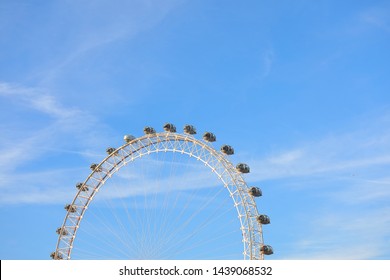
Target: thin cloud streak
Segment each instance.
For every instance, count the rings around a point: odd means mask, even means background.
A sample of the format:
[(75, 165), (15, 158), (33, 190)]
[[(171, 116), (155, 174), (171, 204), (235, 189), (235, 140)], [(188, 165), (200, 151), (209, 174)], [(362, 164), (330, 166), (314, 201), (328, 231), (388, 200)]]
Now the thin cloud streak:
[(40, 149), (41, 146), (48, 149), (55, 148), (65, 142), (57, 141), (67, 135), (82, 131), (89, 130), (96, 123), (96, 119), (91, 115), (75, 108), (66, 108), (59, 103), (54, 96), (40, 89), (23, 87), (12, 85), (5, 83), (0, 83), (0, 97), (4, 97), (6, 101), (15, 103), (19, 106), (33, 109), (32, 113), (40, 112), (51, 118), (49, 119), (46, 118), (40, 129), (31, 131), (26, 131), (21, 139), (13, 139), (11, 143), (6, 143), (5, 148), (1, 149), (2, 156), (0, 160), (0, 165), (3, 169), (10, 170), (16, 168), (19, 164), (27, 162), (40, 156), (45, 153), (45, 149)]
[[(67, 66), (78, 62), (82, 57), (95, 50), (122, 40), (128, 40), (151, 28), (163, 20), (177, 5), (177, 1), (166, 1), (152, 4), (144, 1), (137, 1), (133, 2), (123, 1), (114, 5), (109, 1), (95, 1), (92, 3), (87, 2), (74, 4), (68, 3), (66, 8), (71, 10), (73, 14), (72, 22), (70, 24), (74, 25), (74, 21), (79, 24), (72, 35), (68, 37), (73, 39), (66, 54), (64, 55), (49, 68), (43, 69), (40, 73), (40, 84), (47, 85), (57, 78), (63, 76)], [(68, 22), (68, 14), (60, 13), (58, 16)], [(55, 11), (63, 11), (63, 4), (56, 4), (60, 6)], [(96, 12), (96, 7), (101, 7), (100, 12)], [(79, 11), (84, 9), (85, 13)], [(96, 23), (96, 19), (101, 19), (97, 22)]]
[(261, 75), (261, 80), (262, 80), (268, 77), (271, 73), (272, 68), (274, 61), (274, 50), (270, 48), (264, 52), (264, 53), (262, 57), (263, 69), (263, 71)]
[(383, 246), (390, 237), (390, 208), (386, 208), (349, 214), (342, 214), (330, 211), (326, 214), (319, 216), (315, 219), (311, 219), (312, 223), (307, 227), (309, 230), (305, 236), (291, 245), (294, 249), (293, 253), (284, 254), (284, 259), (344, 259), (348, 260), (369, 259), (376, 259), (380, 258), (386, 254), (390, 248), (389, 245)]
[[(80, 183), (89, 175), (88, 170), (78, 169), (72, 169), (61, 169), (54, 171), (47, 171), (25, 174), (16, 174), (0, 178), (0, 189), (2, 192), (0, 199), (0, 205), (37, 204), (54, 204), (70, 202), (77, 193), (75, 186), (77, 182), (71, 180), (70, 174), (78, 174)], [(210, 174), (203, 168), (199, 168), (181, 175), (157, 179), (155, 178), (139, 178), (140, 174), (137, 170), (127, 171), (118, 172), (115, 176), (116, 178), (109, 180), (103, 186), (96, 198), (96, 202), (108, 199), (115, 199), (142, 196), (149, 192), (153, 195), (160, 195), (169, 192), (177, 192), (214, 187), (218, 185), (222, 187), (220, 182), (214, 174)], [(17, 184), (18, 188), (13, 187)]]
[[(186, 163), (176, 162), (167, 162), (145, 158), (137, 159), (137, 163), (142, 161), (142, 166), (147, 166), (146, 172), (141, 174), (140, 165), (135, 165), (131, 162), (125, 166), (109, 180), (104, 185), (96, 198), (96, 201), (108, 199), (128, 198), (138, 196), (143, 196), (149, 192), (155, 195), (173, 192), (181, 192), (218, 186), (222, 187), (222, 183), (215, 174), (210, 172), (207, 167), (199, 162), (190, 162)], [(64, 203), (71, 200), (77, 193), (75, 186), (77, 182), (82, 182), (88, 177), (91, 172), (88, 167), (80, 168), (58, 169), (54, 171), (44, 171), (32, 173), (18, 173), (16, 172), (0, 177), (0, 189), (2, 193), (0, 200), (0, 205), (13, 204), (49, 204)], [(167, 171), (165, 175), (157, 178), (155, 174), (163, 174)], [(169, 173), (176, 169), (173, 175)], [(14, 185), (20, 186), (14, 189)], [(181, 157), (187, 157), (186, 154)], [(227, 197), (228, 193), (226, 189)]]
[[(277, 191), (287, 190), (294, 199), (298, 199), (302, 190), (312, 199), (304, 200), (300, 203), (310, 205), (310, 212), (297, 214), (300, 218), (294, 221), (293, 226), (301, 231), (291, 230), (289, 244), (273, 244), (276, 248), (280, 247), (279, 257), (286, 259), (379, 259), (386, 255), (390, 248), (387, 244), (390, 237), (390, 209), (387, 203), (390, 199), (390, 180), (388, 176), (388, 170), (390, 163), (390, 131), (386, 129), (389, 125), (389, 115), (385, 114), (379, 118), (368, 119), (354, 131), (349, 131), (293, 147), (289, 150), (260, 159), (254, 159), (251, 164), (251, 181), (260, 181), (264, 185), (278, 185)], [(291, 221), (285, 220), (279, 213), (275, 213), (274, 219), (290, 225)], [(268, 192), (273, 191), (270, 187)]]
[(11, 99), (12, 101), (21, 103), (22, 105), (59, 119), (71, 118), (77, 114), (80, 114), (81, 112), (75, 109), (70, 108), (65, 108), (59, 104), (55, 97), (49, 94), (42, 89), (34, 88), (29, 88), (23, 87), (16, 85), (12, 85), (8, 83), (0, 82), (0, 96)]
[(381, 7), (375, 7), (371, 8), (364, 12), (361, 16), (361, 20), (365, 23), (380, 29), (388, 33), (390, 32), (390, 11), (388, 7), (383, 6)]
[(360, 175), (354, 173), (371, 168), (390, 165), (390, 132), (383, 128), (388, 127), (389, 121), (387, 115), (375, 120), (369, 122), (377, 124), (369, 128), (364, 127), (355, 131), (350, 132), (306, 143), (305, 144), (280, 153), (271, 155), (261, 159), (255, 159), (250, 163), (252, 172), (251, 179), (258, 181), (301, 177), (304, 176), (327, 176), (332, 175), (338, 177), (342, 175)]
[[(59, 168), (54, 172), (43, 170), (34, 164), (35, 173), (27, 173), (23, 171), (24, 167), (46, 159), (53, 160), (60, 153), (64, 154), (64, 150), (73, 157), (78, 155), (89, 159), (98, 157), (86, 150), (98, 146), (100, 141), (106, 142), (101, 132), (97, 138), (95, 129), (97, 120), (94, 116), (77, 108), (68, 108), (64, 106), (52, 95), (41, 89), (23, 87), (0, 82), (0, 95), (6, 102), (13, 103), (17, 106), (31, 109), (31, 114), (43, 114), (43, 120), (39, 125), (39, 129), (27, 130), (23, 133), (23, 137), (13, 137), (9, 134), (8, 139), (2, 141), (0, 164), (2, 171), (0, 178), (0, 187), (1, 195), (0, 204), (12, 204), (17, 205), (35, 203), (58, 203), (68, 196), (70, 188), (73, 189), (74, 182), (69, 182), (70, 174), (82, 173), (82, 171)], [(73, 151), (69, 150), (68, 146), (75, 147)], [(11, 133), (12, 129), (6, 129), (7, 133)], [(105, 127), (102, 123), (98, 127)], [(27, 118), (26, 123), (30, 122)], [(64, 184), (69, 187), (61, 186)]]

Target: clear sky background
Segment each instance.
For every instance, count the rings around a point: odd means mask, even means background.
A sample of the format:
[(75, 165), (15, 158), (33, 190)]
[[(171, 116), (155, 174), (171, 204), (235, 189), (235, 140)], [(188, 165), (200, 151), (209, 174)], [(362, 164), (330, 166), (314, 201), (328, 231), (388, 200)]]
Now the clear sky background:
[(0, 259), (47, 259), (56, 244), (55, 230), (61, 223), (65, 214), (63, 207), (75, 194), (74, 182), (82, 181), (89, 173), (89, 163), (102, 160), (106, 146), (122, 144), (123, 134), (130, 133), (140, 137), (144, 126), (149, 125), (160, 131), (164, 122), (172, 122), (180, 129), (187, 123), (195, 125), (199, 132), (213, 131), (222, 143), (230, 143), (237, 150), (232, 162), (244, 161), (250, 165), (251, 172), (246, 178), (248, 183), (260, 186), (264, 192), (257, 208), (271, 217), (271, 225), (264, 227), (264, 241), (273, 246), (276, 253), (268, 259), (390, 259), (390, 5), (389, 1), (337, 1), (333, 0), (257, 1), (14, 1), (1, 0), (0, 5), (0, 189)]

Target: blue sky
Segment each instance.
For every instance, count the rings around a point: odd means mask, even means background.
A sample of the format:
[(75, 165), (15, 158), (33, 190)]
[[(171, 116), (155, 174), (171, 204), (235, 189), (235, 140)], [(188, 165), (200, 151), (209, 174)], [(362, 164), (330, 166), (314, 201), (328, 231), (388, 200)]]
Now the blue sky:
[(269, 259), (390, 259), (390, 105), (390, 5), (388, 1), (285, 1), (133, 1), (0, 1), (0, 220), (2, 225), (0, 259), (47, 259), (56, 242), (55, 230), (61, 223), (65, 214), (63, 207), (75, 194), (74, 182), (82, 181), (89, 173), (89, 163), (103, 160), (105, 147), (121, 145), (123, 134), (130, 133), (140, 137), (144, 126), (148, 125), (160, 130), (165, 122), (173, 122), (179, 129), (188, 123), (195, 125), (199, 132), (211, 131), (216, 134), (220, 144), (229, 143), (235, 148), (236, 154), (230, 159), (235, 163), (243, 161), (250, 165), (252, 171), (246, 178), (248, 184), (261, 186), (264, 194), (258, 205), (259, 210), (270, 215), (272, 224), (264, 228), (264, 241), (273, 246), (276, 253)]

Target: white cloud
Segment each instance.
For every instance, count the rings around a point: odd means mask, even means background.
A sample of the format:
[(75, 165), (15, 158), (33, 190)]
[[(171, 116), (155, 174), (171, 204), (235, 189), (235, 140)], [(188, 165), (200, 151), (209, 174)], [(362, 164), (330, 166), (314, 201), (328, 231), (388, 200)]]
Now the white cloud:
[(43, 204), (63, 203), (71, 199), (74, 194), (76, 193), (75, 182), (73, 182), (75, 174), (81, 174), (82, 170), (74, 168), (72, 169), (41, 170), (34, 172), (20, 172), (16, 171), (1, 177), (0, 180), (0, 188), (1, 192), (0, 201), (0, 205), (6, 205), (13, 204), (17, 205), (24, 204), (34, 204), (38, 203)]
[[(168, 170), (173, 168), (176, 163), (166, 162), (159, 162), (166, 165), (167, 167), (162, 169), (158, 166), (153, 166), (152, 162), (146, 160), (146, 164), (152, 176), (146, 176), (140, 172), (137, 168), (128, 168), (124, 167), (125, 171), (121, 170), (115, 176), (119, 177), (112, 179), (113, 183), (109, 182), (105, 192), (100, 194), (101, 198), (122, 198), (126, 197), (144, 195), (149, 192), (153, 195), (160, 195), (168, 192), (170, 193), (195, 190), (218, 186), (222, 187), (222, 184), (219, 180), (216, 175), (207, 170), (209, 168), (199, 164), (195, 165), (191, 164), (180, 164), (178, 168), (185, 168), (187, 171), (174, 174), (162, 174), (161, 170)], [(228, 198), (228, 192), (226, 189), (226, 195)], [(145, 159), (138, 159), (141, 161)], [(115, 187), (109, 187), (113, 185)]]
[[(178, 155), (170, 157), (163, 153), (160, 158), (147, 156), (134, 162), (129, 163), (109, 180), (99, 193), (97, 200), (113, 199), (144, 195), (149, 192), (155, 195), (170, 192), (190, 191), (196, 189), (207, 188), (222, 184), (214, 173), (210, 172), (204, 164), (185, 155)], [(28, 158), (22, 156), (42, 139), (35, 141), (26, 142), (14, 149), (12, 153), (6, 154), (7, 158), (1, 161), (6, 167), (8, 161), (12, 161), (12, 157), (20, 157), (21, 161), (15, 160), (9, 173), (0, 177), (0, 189), (2, 193), (0, 204), (28, 204), (33, 203), (53, 204), (71, 200), (76, 193), (75, 182), (83, 182), (91, 172), (87, 166), (80, 168), (60, 168), (49, 170), (38, 170), (34, 172), (18, 172), (18, 164), (23, 163), (27, 160), (32, 161), (39, 159), (40, 154), (29, 153)], [(106, 154), (93, 154), (76, 152), (88, 158), (94, 157), (98, 161), (105, 159)], [(63, 154), (73, 152), (54, 148), (53, 151), (58, 151)], [(43, 151), (50, 150), (50, 147), (46, 147)]]
[(335, 201), (338, 201), (344, 205), (368, 205), (372, 203), (377, 205), (382, 202), (390, 201), (390, 178), (379, 178), (375, 180), (370, 180), (358, 178), (353, 176), (345, 180), (345, 187), (340, 190), (329, 195), (330, 198)]
[(388, 7), (383, 6), (381, 7), (373, 7), (365, 11), (361, 16), (362, 21), (365, 23), (380, 29), (386, 32), (390, 32), (390, 12)]
[[(64, 155), (68, 153), (81, 156), (92, 157), (85, 149), (92, 148), (105, 136), (100, 133), (99, 137), (95, 137), (97, 133), (94, 129), (98, 120), (94, 116), (77, 108), (68, 108), (62, 105), (53, 95), (42, 89), (23, 87), (0, 82), (0, 96), (6, 104), (14, 104), (25, 111), (25, 107), (31, 110), (26, 116), (36, 116), (39, 112), (42, 122), (33, 122), (36, 128), (19, 131), (17, 127), (12, 124), (13, 116), (9, 117), (8, 123), (3, 129), (7, 136), (7, 140), (2, 140), (0, 167), (4, 172), (0, 179), (0, 188), (2, 192), (2, 203), (8, 202), (17, 203), (54, 201), (62, 195), (63, 190), (53, 187), (52, 183), (62, 181), (69, 176), (60, 171), (54, 176), (49, 176), (50, 172), (43, 170), (35, 163), (46, 159), (53, 160), (53, 156), (60, 152)], [(33, 165), (34, 173), (30, 171), (23, 171), (23, 167)], [(30, 119), (25, 117), (24, 122), (28, 126)], [(70, 146), (76, 150), (64, 149)], [(22, 118), (25, 116), (15, 116), (15, 118)], [(17, 137), (13, 135), (20, 135), (24, 137)], [(98, 126), (104, 127), (103, 123)], [(44, 165), (43, 169), (48, 168)]]
[[(316, 191), (317, 206), (303, 214), (305, 222), (296, 221), (295, 226), (303, 229), (292, 237), (289, 252), (278, 252), (280, 258), (293, 259), (360, 259), (381, 258), (389, 248), (384, 245), (390, 236), (389, 211), (384, 204), (390, 197), (389, 185), (390, 180), (386, 172), (390, 163), (390, 132), (385, 129), (389, 125), (390, 118), (385, 115), (380, 118), (370, 119), (363, 123), (356, 129), (325, 137), (317, 141), (310, 141), (279, 153), (272, 154), (264, 158), (256, 158), (247, 163), (251, 166), (250, 181), (262, 181), (283, 180), (282, 188), (290, 187), (298, 180), (304, 181), (308, 178), (328, 187)], [(20, 172), (17, 167), (27, 162), (33, 162), (41, 157), (43, 152), (38, 147), (62, 153), (84, 153), (85, 157), (102, 159), (102, 155), (95, 155), (91, 146), (92, 155), (79, 148), (74, 152), (58, 145), (58, 140), (67, 137), (73, 133), (82, 133), (86, 139), (94, 138), (93, 124), (97, 121), (93, 116), (74, 108), (66, 108), (53, 96), (40, 90), (18, 87), (3, 83), (0, 88), (1, 96), (50, 117), (51, 121), (39, 130), (3, 149), (0, 165), (8, 173), (3, 173), (0, 178), (1, 195), (0, 204), (63, 203), (70, 200), (77, 193), (74, 187), (75, 181), (82, 181), (89, 173), (88, 167), (82, 170), (59, 168), (52, 172), (40, 170), (32, 173)], [(168, 191), (177, 191), (190, 190), (194, 185), (176, 183), (192, 181), (197, 186), (213, 185), (204, 167), (184, 173), (177, 173), (175, 177), (163, 177), (159, 183), (158, 194)], [(132, 187), (120, 192), (113, 191), (100, 194), (100, 198), (111, 197), (117, 198), (133, 196), (145, 192), (145, 186), (154, 186), (155, 178), (139, 178), (135, 172), (119, 172), (116, 183), (118, 188), (130, 178), (134, 181)], [(148, 163), (160, 169), (161, 162)], [(300, 186), (310, 191), (313, 184)], [(277, 252), (279, 244), (271, 244)], [(325, 210), (319, 205), (330, 205)], [(338, 188), (332, 187), (335, 184), (342, 187)], [(90, 121), (85, 123), (86, 116)], [(205, 177), (200, 171), (205, 171)], [(69, 178), (70, 173), (75, 176)]]
[[(67, 66), (79, 62), (81, 58), (92, 51), (106, 46), (118, 41), (133, 38), (139, 34), (153, 27), (164, 19), (178, 4), (177, 0), (156, 2), (140, 1), (120, 1), (113, 4), (112, 1), (101, 0), (99, 1), (79, 1), (76, 3), (56, 3), (56, 8), (53, 12), (57, 17), (62, 19), (62, 22), (67, 22), (68, 28), (64, 29), (62, 25), (57, 27), (67, 33), (69, 33), (66, 40), (62, 43), (68, 46), (67, 52), (57, 59), (49, 67), (42, 70), (39, 75), (42, 84), (47, 85), (57, 78), (62, 76)], [(58, 19), (52, 25), (58, 25)]]
[[(348, 131), (331, 136), (325, 137), (317, 141), (311, 141), (284, 151), (267, 156), (269, 157), (255, 159), (250, 163), (252, 172), (251, 177), (252, 180), (268, 180), (299, 177), (306, 176), (323, 176), (327, 177), (354, 176), (361, 178), (362, 174), (369, 168), (385, 166), (390, 164), (390, 131), (386, 130), (389, 124), (389, 120), (386, 116), (376, 119), (372, 119), (366, 122), (373, 124), (368, 126), (363, 124), (362, 127), (354, 131)], [(366, 179), (375, 179), (368, 176)]]
[(8, 83), (0, 82), (0, 96), (10, 99), (15, 102), (18, 102), (25, 106), (43, 113), (53, 117), (58, 118), (63, 120), (69, 118), (75, 117), (78, 113), (79, 116), (82, 112), (73, 108), (66, 108), (60, 105), (54, 96), (50, 94), (45, 90), (37, 88), (31, 88), (23, 87), (16, 85), (12, 85)]
[(262, 67), (261, 80), (265, 79), (266, 78), (270, 75), (274, 61), (275, 54), (273, 49), (269, 47), (268, 49), (267, 49), (263, 52), (261, 60), (262, 60)]
[[(281, 152), (247, 162), (252, 168), (247, 180), (261, 182), (262, 187), (267, 189), (267, 193), (283, 195), (283, 191), (287, 191), (292, 200), (299, 201), (288, 205), (268, 203), (272, 209), (274, 220), (287, 223), (284, 227), (277, 224), (279, 229), (284, 230), (289, 239), (289, 244), (272, 244), (276, 252), (274, 258), (293, 259), (374, 259), (383, 258), (390, 248), (388, 242), (390, 235), (390, 210), (387, 203), (390, 199), (390, 180), (388, 174), (390, 163), (390, 144), (389, 115), (385, 113), (383, 116), (368, 118), (356, 125), (355, 130), (351, 129), (325, 137), (316, 141), (308, 141), (303, 144), (294, 146)], [(283, 216), (286, 209), (291, 206), (298, 207), (294, 209), (288, 208), (292, 222)], [(271, 238), (265, 236), (266, 241)], [(265, 200), (270, 199), (268, 195)]]
[(351, 213), (329, 211), (328, 213), (317, 217), (310, 220), (306, 228), (304, 236), (299, 239), (291, 245), (295, 250), (292, 252), (285, 252), (282, 256), (286, 259), (376, 259), (386, 255), (390, 247), (387, 241), (390, 236), (390, 208), (386, 207), (381, 209)]

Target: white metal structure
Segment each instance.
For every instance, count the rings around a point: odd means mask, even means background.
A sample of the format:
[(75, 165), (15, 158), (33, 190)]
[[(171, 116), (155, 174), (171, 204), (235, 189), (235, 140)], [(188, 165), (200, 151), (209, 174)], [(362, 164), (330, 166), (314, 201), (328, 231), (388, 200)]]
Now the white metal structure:
[(184, 154), (201, 162), (211, 170), (223, 185), (231, 198), (237, 211), (242, 235), (243, 249), (243, 259), (263, 259), (265, 254), (270, 253), (264, 250), (268, 246), (263, 244), (262, 225), (258, 220), (259, 215), (256, 204), (255, 199), (245, 181), (242, 174), (228, 159), (226, 154), (213, 148), (209, 142), (195, 138), (193, 134), (187, 133), (183, 134), (169, 131), (156, 133), (152, 131), (140, 137), (125, 136), (126, 143), (117, 149), (108, 150), (109, 155), (97, 165), (91, 166), (93, 170), (83, 183), (77, 185), (78, 191), (71, 204), (67, 206), (67, 212), (63, 224), (57, 231), (59, 235), (56, 250), (51, 256), (54, 259), (70, 259), (76, 235), (80, 227), (81, 222), (87, 210), (99, 191), (111, 177), (123, 167), (144, 156), (154, 153), (170, 152)]

